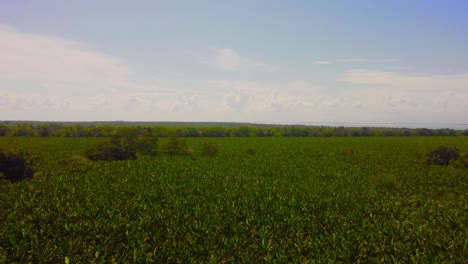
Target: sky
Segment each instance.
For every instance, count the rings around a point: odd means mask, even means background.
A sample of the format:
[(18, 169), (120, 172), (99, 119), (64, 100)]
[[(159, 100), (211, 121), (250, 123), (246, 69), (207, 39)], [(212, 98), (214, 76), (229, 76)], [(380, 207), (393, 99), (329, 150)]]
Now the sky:
[(83, 121), (208, 121), (278, 123), (334, 122), (338, 123), (459, 124), (468, 125), (468, 2), (448, 0), (381, 1), (365, 0), (341, 1), (289, 0), (184, 1), (52, 0), (0, 0), (0, 120)]

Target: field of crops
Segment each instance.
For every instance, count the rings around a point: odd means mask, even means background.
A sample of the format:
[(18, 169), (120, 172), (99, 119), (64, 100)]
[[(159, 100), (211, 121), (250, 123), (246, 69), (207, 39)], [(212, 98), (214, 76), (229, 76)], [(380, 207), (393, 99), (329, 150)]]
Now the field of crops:
[[(468, 137), (373, 137), (369, 138), (234, 138), (212, 139), (218, 143), (220, 151), (213, 157), (199, 155), (204, 138), (188, 139), (194, 154), (190, 156), (143, 156), (131, 161), (99, 162), (87, 171), (61, 169), (56, 161), (71, 159), (95, 141), (104, 139), (80, 138), (15, 138), (17, 144), (43, 157), (36, 162), (40, 171), (34, 179), (15, 183), (2, 183), (0, 189), (0, 263), (20, 262), (85, 263), (99, 262), (214, 263), (255, 263), (262, 262), (293, 263), (319, 263), (350, 262), (373, 263), (389, 262), (408, 263), (468, 263), (468, 170), (462, 168), (429, 166), (421, 162), (426, 152), (438, 145), (456, 146), (462, 152), (468, 152)], [(7, 138), (0, 138), (0, 146), (7, 144)]]

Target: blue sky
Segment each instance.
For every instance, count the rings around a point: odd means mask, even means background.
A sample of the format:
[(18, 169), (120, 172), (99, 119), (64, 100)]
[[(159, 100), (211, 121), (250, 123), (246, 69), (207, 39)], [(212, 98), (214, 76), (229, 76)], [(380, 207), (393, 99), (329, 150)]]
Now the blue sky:
[(278, 122), (425, 123), (468, 124), (468, 3), (464, 1), (184, 1), (54, 1), (0, 0), (0, 119), (90, 121), (97, 120), (199, 121)]

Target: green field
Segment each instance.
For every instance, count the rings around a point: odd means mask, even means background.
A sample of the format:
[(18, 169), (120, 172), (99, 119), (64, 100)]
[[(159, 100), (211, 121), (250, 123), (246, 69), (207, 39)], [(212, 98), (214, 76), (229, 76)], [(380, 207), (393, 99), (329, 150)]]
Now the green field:
[[(69, 172), (56, 161), (71, 159), (99, 139), (87, 138), (17, 138), (15, 143), (42, 157), (37, 162), (38, 172), (33, 179), (15, 183), (2, 183), (0, 190), (0, 262), (102, 263), (107, 262), (129, 263), (134, 262), (179, 263), (256, 263), (260, 262), (295, 263), (333, 263), (338, 262), (383, 263), (468, 263), (468, 171), (462, 168), (429, 166), (422, 163), (425, 153), (437, 145), (456, 146), (462, 154), (468, 152), (468, 137), (281, 138), (230, 138), (210, 139), (218, 143), (220, 148), (218, 155), (210, 157), (200, 155), (202, 143), (209, 139), (200, 138), (187, 140), (194, 151), (192, 156), (143, 156), (131, 161), (99, 162), (87, 172)], [(3, 137), (0, 141), (0, 147), (12, 139)], [(158, 145), (163, 145), (166, 139), (161, 139)]]

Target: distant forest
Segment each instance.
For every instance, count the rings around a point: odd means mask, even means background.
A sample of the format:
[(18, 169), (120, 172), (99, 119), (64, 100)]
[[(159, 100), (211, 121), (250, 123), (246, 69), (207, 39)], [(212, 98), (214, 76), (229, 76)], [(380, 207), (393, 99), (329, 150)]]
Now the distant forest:
[(306, 126), (294, 125), (271, 125), (244, 123), (213, 123), (209, 122), (203, 123), (163, 122), (126, 122), (122, 121), (108, 122), (49, 122), (27, 121), (0, 121), (0, 136), (52, 137), (109, 137), (117, 134), (124, 128), (131, 127), (146, 131), (150, 134), (160, 137), (166, 137), (174, 135), (181, 137), (357, 137), (380, 136), (468, 136), (468, 129), (462, 130), (457, 130), (446, 128), (439, 129), (417, 128), (413, 129), (405, 128), (349, 127)]

